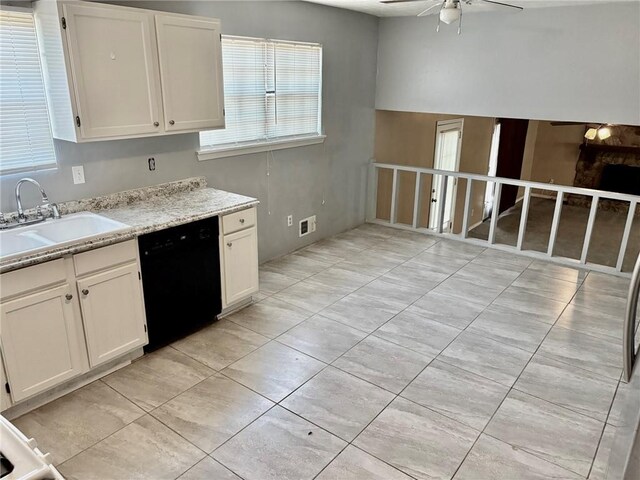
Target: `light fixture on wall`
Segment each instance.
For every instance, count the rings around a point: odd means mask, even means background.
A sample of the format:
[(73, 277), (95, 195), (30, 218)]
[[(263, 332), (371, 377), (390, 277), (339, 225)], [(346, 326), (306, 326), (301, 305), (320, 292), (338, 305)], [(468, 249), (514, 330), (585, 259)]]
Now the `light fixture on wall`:
[(584, 138), (588, 140), (594, 140), (596, 137), (601, 140), (604, 140), (611, 137), (611, 130), (610, 126), (603, 124), (596, 128), (592, 127), (588, 129), (584, 135)]

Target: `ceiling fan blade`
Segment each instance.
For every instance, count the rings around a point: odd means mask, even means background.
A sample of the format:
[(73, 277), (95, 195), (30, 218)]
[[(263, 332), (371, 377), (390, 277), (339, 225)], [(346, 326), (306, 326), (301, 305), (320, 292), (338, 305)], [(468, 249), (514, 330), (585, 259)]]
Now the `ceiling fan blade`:
[(380, 3), (386, 4), (403, 3), (408, 3), (412, 2), (425, 1), (423, 0), (380, 0)]
[(578, 122), (558, 121), (552, 121), (550, 122), (549, 122), (551, 126), (569, 126), (580, 125), (584, 125), (584, 123)]
[(479, 0), (485, 3), (488, 3), (497, 5), (516, 9), (520, 10), (524, 10), (524, 8), (520, 6), (505, 3), (497, 1), (491, 0)]
[(426, 15), (432, 10), (436, 8), (441, 7), (442, 3), (439, 2), (431, 6), (417, 15), (419, 17), (425, 16)]

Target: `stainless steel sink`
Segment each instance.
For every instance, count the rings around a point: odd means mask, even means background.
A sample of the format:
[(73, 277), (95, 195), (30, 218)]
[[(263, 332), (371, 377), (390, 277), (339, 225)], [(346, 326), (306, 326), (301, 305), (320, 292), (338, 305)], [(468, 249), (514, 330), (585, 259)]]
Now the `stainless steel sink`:
[(43, 222), (0, 232), (0, 260), (6, 260), (16, 258), (26, 254), (33, 254), (54, 247), (61, 247), (72, 244), (78, 241), (88, 240), (128, 229), (129, 225), (89, 212), (81, 212), (64, 216), (58, 219), (50, 219)]

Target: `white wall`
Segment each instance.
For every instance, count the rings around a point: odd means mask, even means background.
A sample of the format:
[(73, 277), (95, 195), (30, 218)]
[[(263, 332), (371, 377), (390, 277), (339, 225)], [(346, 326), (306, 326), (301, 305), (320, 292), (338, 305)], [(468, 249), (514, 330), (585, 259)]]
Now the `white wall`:
[[(75, 144), (63, 141), (55, 141), (59, 165), (57, 169), (29, 174), (42, 183), (52, 202), (58, 202), (98, 195), (200, 175), (206, 176), (211, 186), (256, 197), (261, 201), (258, 211), (259, 250), (261, 261), (283, 254), (324, 237), (357, 225), (364, 221), (367, 162), (373, 155), (375, 114), (374, 107), (378, 19), (372, 16), (303, 2), (140, 1), (136, 3), (119, 0), (120, 4), (221, 18), (223, 33), (323, 43), (324, 47), (323, 63), (323, 125), (327, 138), (325, 144), (276, 151), (271, 158), (268, 152), (201, 162), (197, 162), (198, 134), (187, 134), (153, 138)], [(0, 177), (0, 211), (15, 211), (13, 187), (22, 174)], [(295, 221), (316, 213), (318, 222), (318, 232), (299, 239), (295, 227), (287, 228), (287, 214), (293, 214)], [(71, 170), (72, 165), (84, 165), (86, 181), (83, 185), (73, 185)], [(37, 198), (28, 186), (23, 191), (26, 205), (32, 206)], [(153, 172), (148, 171), (147, 159), (155, 156), (157, 169)], [(268, 163), (271, 172), (267, 178)]]
[(492, 12), (465, 16), (461, 36), (456, 35), (456, 25), (442, 25), (439, 33), (435, 32), (436, 16), (389, 18), (381, 19), (379, 33), (378, 72), (376, 108), (388, 110), (461, 114), (486, 116), (640, 124), (640, 2), (530, 9), (517, 14)]

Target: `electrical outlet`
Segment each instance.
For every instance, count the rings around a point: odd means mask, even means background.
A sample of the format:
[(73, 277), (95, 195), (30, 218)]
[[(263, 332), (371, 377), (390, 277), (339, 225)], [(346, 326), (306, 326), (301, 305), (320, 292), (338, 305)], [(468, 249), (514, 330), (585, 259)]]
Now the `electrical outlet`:
[(72, 166), (72, 172), (73, 180), (74, 184), (84, 184), (85, 182), (85, 178), (83, 166)]
[(293, 225), (293, 217), (292, 215), (288, 215), (287, 218), (287, 226), (290, 227)]

